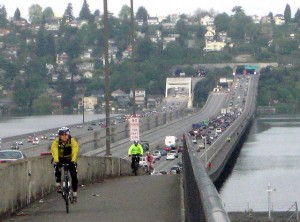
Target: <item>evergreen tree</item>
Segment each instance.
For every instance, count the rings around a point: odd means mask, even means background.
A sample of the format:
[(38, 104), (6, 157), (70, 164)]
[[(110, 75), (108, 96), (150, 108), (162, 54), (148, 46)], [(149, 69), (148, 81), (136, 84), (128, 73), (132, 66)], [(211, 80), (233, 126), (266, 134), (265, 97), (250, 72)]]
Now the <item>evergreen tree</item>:
[(284, 12), (284, 18), (286, 23), (290, 23), (291, 21), (291, 9), (289, 4), (287, 4)]
[(298, 24), (299, 26), (300, 24), (300, 8), (298, 8), (295, 14), (294, 18), (294, 22)]
[(7, 14), (5, 6), (3, 5), (4, 6), (0, 7), (0, 27), (6, 27), (7, 25), (7, 21), (8, 23), (7, 18)]
[(42, 14), (46, 20), (47, 21), (48, 21), (54, 18), (54, 13), (51, 7), (48, 7), (44, 9)]
[(87, 2), (87, 0), (84, 0), (81, 10), (79, 14), (79, 18), (83, 20), (86, 20), (91, 21), (92, 17), (92, 15), (90, 11), (89, 6)]
[(13, 15), (14, 20), (20, 20), (21, 16), (21, 14), (19, 9), (18, 7), (15, 11), (14, 16)]
[(68, 23), (74, 20), (75, 18), (73, 15), (73, 8), (72, 3), (68, 3), (68, 5), (63, 15), (63, 17), (64, 21)]
[(145, 9), (142, 5), (141, 7), (139, 7), (137, 12), (136, 14), (136, 18), (137, 20), (141, 20), (145, 23), (147, 22), (148, 18), (148, 13), (146, 9), (146, 7)]

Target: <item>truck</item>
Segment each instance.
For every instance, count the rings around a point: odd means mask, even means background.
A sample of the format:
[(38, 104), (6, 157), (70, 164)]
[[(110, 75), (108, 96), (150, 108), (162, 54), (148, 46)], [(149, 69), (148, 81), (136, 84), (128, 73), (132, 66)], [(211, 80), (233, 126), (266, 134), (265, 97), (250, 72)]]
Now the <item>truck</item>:
[(178, 140), (176, 136), (166, 136), (165, 139), (165, 145), (172, 148), (177, 148), (178, 146)]

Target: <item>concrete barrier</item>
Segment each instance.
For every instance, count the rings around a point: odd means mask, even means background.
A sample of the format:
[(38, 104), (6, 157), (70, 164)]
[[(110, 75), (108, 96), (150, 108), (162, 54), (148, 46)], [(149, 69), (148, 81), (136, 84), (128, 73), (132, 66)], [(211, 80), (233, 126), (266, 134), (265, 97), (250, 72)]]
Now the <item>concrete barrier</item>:
[[(37, 200), (43, 197), (54, 190), (55, 181), (54, 176), (54, 169), (50, 162), (52, 157), (48, 156), (44, 156), (42, 157), (34, 157), (9, 163), (4, 163), (0, 165), (0, 176), (1, 180), (0, 187), (1, 194), (0, 209), (0, 216), (9, 215)], [(89, 184), (102, 181), (106, 178), (131, 175), (130, 162), (123, 159), (111, 157), (86, 157), (81, 156), (78, 160), (78, 174), (79, 184)]]

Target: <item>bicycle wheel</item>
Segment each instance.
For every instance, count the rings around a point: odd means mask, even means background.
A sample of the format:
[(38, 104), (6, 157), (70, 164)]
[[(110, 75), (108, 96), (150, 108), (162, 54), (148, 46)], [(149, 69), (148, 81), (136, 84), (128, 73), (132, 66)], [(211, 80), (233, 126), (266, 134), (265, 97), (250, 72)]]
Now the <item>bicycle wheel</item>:
[(66, 212), (69, 213), (69, 197), (70, 199), (69, 194), (68, 180), (66, 178), (65, 183), (65, 200), (66, 208)]

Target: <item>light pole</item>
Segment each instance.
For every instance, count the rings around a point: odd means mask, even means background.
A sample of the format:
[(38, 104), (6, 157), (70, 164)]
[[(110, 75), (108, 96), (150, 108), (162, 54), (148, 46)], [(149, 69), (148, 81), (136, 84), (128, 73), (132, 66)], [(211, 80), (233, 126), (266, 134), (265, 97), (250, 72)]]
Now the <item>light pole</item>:
[(104, 68), (105, 75), (105, 105), (106, 125), (106, 152), (105, 156), (111, 156), (110, 145), (110, 118), (109, 105), (110, 95), (109, 76), (109, 70), (108, 51), (108, 17), (107, 0), (104, 0), (104, 49), (105, 69)]
[(135, 61), (135, 48), (134, 31), (134, 15), (133, 4), (133, 0), (131, 0), (131, 42), (132, 52), (131, 56), (132, 60), (131, 66), (132, 70), (132, 87), (133, 97), (132, 101), (133, 109), (133, 115), (135, 118), (136, 114), (136, 103), (135, 99), (136, 83), (136, 77), (134, 59)]
[(82, 100), (83, 114), (83, 124), (85, 121), (85, 113), (84, 100), (84, 96), (83, 94)]
[(271, 214), (271, 209), (272, 211), (271, 207), (272, 209), (271, 204), (272, 204), (271, 199), (271, 193), (274, 191), (276, 191), (275, 187), (274, 189), (271, 189), (271, 183), (269, 183), (268, 186), (268, 191), (267, 189), (268, 195), (268, 217), (270, 221), (272, 219)]

